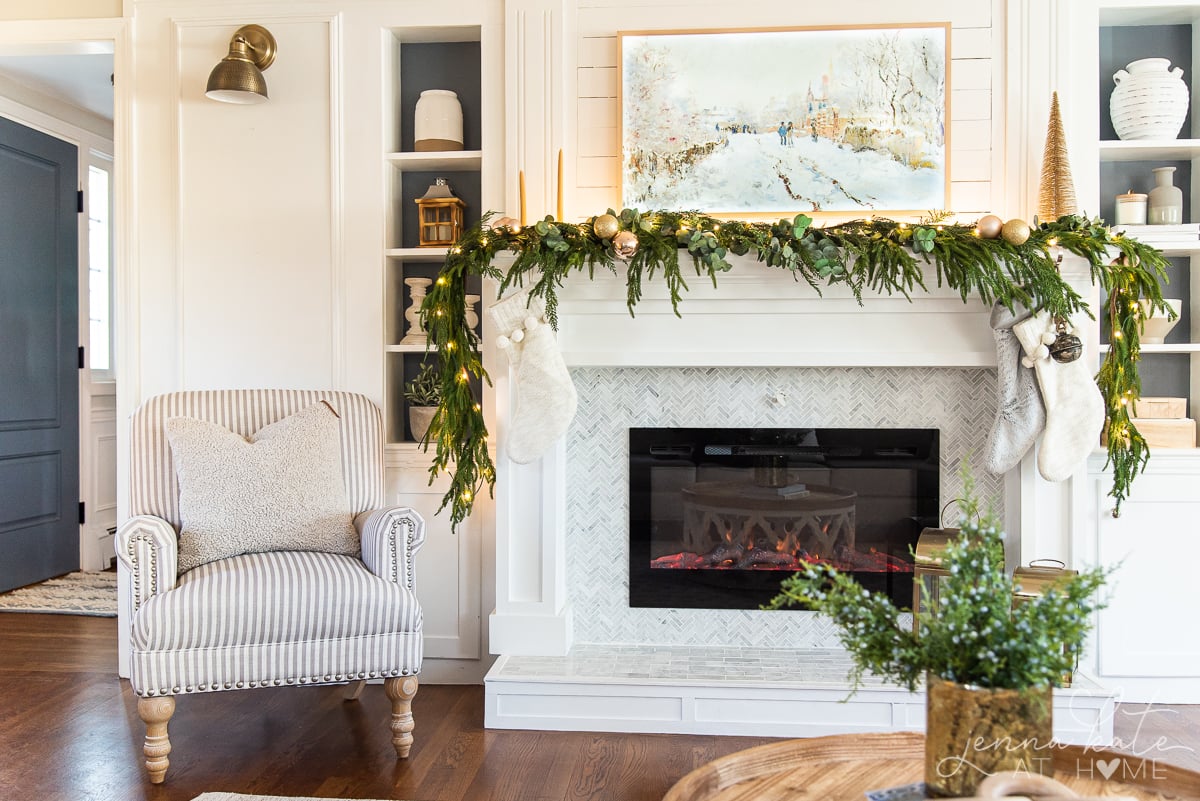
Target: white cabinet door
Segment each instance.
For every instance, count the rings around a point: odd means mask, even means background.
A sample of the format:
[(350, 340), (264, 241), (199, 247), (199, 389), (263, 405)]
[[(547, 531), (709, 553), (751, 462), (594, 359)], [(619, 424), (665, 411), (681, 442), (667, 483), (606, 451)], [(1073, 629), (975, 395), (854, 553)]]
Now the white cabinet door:
[(428, 487), (427, 460), (425, 454), (410, 448), (399, 452), (388, 451), (388, 502), (412, 507), (424, 517), (427, 531), (425, 543), (416, 557), (416, 593), (421, 604), (424, 618), (424, 653), (427, 658), (476, 659), (481, 658), (481, 529), (478, 511), (454, 531), (450, 527), (448, 509), (440, 515), (435, 514), (446, 490), (443, 480)]
[(1095, 483), (1098, 503), (1093, 551), (1099, 564), (1118, 567), (1108, 582), (1109, 606), (1099, 613), (1096, 634), (1098, 678), (1108, 687), (1122, 691), (1122, 701), (1193, 703), (1200, 701), (1200, 628), (1194, 624), (1194, 617), (1200, 609), (1200, 580), (1196, 571), (1200, 561), (1200, 469), (1161, 453), (1152, 455), (1149, 471), (1135, 479), (1132, 497), (1123, 504), (1120, 518), (1110, 516), (1111, 499), (1105, 498), (1107, 475)]

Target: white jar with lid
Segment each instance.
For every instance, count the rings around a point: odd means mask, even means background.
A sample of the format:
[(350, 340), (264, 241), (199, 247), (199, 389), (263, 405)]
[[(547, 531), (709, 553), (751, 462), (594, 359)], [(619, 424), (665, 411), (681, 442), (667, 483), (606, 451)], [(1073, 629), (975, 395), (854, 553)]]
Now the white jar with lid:
[(1115, 199), (1115, 225), (1145, 225), (1147, 221), (1147, 195), (1142, 193), (1135, 193), (1131, 190), (1126, 193), (1117, 195)]

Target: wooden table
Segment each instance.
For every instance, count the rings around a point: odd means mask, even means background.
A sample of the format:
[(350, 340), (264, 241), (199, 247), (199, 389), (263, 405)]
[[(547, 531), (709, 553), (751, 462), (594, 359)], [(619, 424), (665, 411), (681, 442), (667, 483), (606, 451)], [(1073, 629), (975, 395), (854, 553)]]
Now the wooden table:
[[(864, 801), (864, 792), (913, 783), (923, 780), (924, 736), (918, 733), (840, 735), (792, 740), (764, 745), (725, 756), (688, 773), (667, 792), (664, 801)], [(1121, 795), (1152, 801), (1167, 798), (1200, 799), (1200, 773), (1110, 751), (1063, 745), (1054, 749), (1055, 778), (1082, 796)]]

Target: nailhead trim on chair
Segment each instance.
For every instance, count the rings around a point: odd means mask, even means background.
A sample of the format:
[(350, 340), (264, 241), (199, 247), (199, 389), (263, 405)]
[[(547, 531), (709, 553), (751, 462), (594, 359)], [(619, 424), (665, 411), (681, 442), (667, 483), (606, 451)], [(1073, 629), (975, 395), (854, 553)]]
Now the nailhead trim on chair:
[[(386, 678), (415, 675), (419, 675), (419, 671), (406, 669), (395, 670), (329, 674), (322, 676), (293, 677), (285, 679), (270, 679), (206, 684), (189, 685), (183, 691), (187, 693), (219, 691), (237, 689), (251, 689), (255, 688), (288, 685), (331, 684), (363, 679)], [(181, 692), (180, 686), (171, 688), (153, 689), (137, 694), (142, 697), (154, 697), (175, 695)]]

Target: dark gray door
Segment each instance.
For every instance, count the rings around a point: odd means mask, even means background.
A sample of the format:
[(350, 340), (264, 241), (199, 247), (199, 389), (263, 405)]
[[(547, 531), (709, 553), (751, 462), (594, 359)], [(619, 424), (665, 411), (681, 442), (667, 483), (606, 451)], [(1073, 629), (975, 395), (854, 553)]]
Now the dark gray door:
[(79, 566), (78, 346), (78, 285), (77, 154), (74, 146), (0, 117), (0, 591), (76, 570)]

